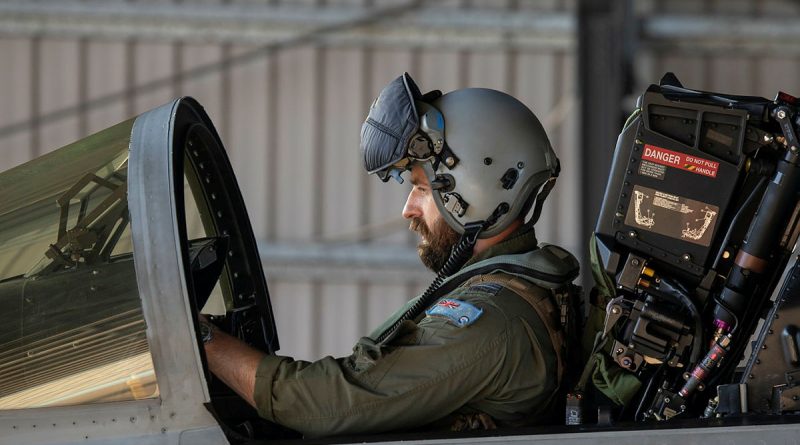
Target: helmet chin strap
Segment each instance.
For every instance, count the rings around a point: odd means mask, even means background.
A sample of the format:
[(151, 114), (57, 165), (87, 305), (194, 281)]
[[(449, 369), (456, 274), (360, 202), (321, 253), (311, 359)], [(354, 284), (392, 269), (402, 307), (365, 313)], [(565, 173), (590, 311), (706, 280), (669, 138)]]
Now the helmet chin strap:
[(472, 256), (481, 232), (492, 225), (504, 214), (510, 210), (508, 204), (503, 203), (497, 207), (490, 217), (485, 221), (479, 221), (466, 224), (463, 232), (458, 242), (453, 248), (448, 259), (438, 273), (434, 280), (425, 291), (409, 309), (391, 325), (387, 328), (375, 339), (376, 343), (382, 343), (399, 328), (403, 322), (416, 319), (425, 309), (431, 305), (438, 296), (436, 292), (442, 285), (445, 280), (463, 267), (463, 266)]

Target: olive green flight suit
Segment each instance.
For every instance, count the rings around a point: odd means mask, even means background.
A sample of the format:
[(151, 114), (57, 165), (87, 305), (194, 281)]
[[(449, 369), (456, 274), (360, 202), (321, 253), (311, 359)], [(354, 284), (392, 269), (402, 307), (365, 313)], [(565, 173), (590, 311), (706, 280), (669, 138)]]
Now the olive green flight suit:
[[(520, 425), (543, 419), (557, 385), (557, 357), (546, 329), (536, 311), (522, 297), (499, 285), (478, 284), (457, 288), (445, 297), (467, 302), (483, 310), (481, 316), (468, 326), (460, 327), (444, 318), (423, 315), (417, 322), (406, 321), (385, 344), (379, 345), (372, 340), (408, 308), (414, 300), (399, 310), (369, 337), (360, 339), (349, 356), (341, 358), (326, 357), (315, 362), (297, 361), (287, 357), (266, 356), (257, 369), (254, 398), (261, 416), (311, 437), (349, 433), (381, 432), (422, 426), (456, 413), (487, 413), (500, 425)], [(534, 231), (530, 230), (495, 246), (469, 262), (474, 263), (489, 257), (531, 251), (536, 245)]]

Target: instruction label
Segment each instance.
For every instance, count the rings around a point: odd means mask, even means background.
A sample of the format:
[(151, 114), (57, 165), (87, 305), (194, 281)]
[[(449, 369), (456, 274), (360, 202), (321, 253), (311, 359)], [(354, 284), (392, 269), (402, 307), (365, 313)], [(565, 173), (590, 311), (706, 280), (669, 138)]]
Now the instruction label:
[(633, 190), (625, 221), (627, 225), (707, 247), (710, 244), (719, 213), (719, 208), (709, 204), (649, 188), (636, 185)]
[(642, 156), (642, 160), (647, 160), (657, 164), (672, 167), (713, 178), (716, 178), (719, 167), (718, 162), (669, 150), (649, 144), (645, 144)]
[(643, 160), (640, 164), (638, 171), (639, 175), (645, 176), (661, 180), (665, 179), (666, 171), (667, 167), (666, 166)]

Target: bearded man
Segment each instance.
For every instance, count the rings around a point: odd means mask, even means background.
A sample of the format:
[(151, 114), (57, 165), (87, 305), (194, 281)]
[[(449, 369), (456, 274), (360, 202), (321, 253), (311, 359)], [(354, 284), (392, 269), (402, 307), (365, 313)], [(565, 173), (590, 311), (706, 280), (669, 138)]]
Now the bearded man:
[(373, 104), (361, 132), (361, 148), (366, 170), (384, 180), (409, 178), (412, 186), (402, 214), (420, 236), (419, 252), (422, 263), (439, 274), (425, 293), (412, 299), (372, 333), (358, 341), (350, 356), (309, 362), (265, 355), (201, 321), (211, 332), (204, 344), (210, 370), (258, 410), (261, 416), (311, 437), (351, 433), (376, 433), (428, 426), (461, 429), (489, 428), (550, 422), (564, 372), (565, 348), (564, 291), (578, 271), (576, 258), (556, 246), (538, 246), (533, 227), (559, 172), (558, 160), (539, 121), (525, 105), (507, 94), (487, 89), (461, 89), (443, 95), (436, 90), (423, 95), (407, 73), (387, 85)]

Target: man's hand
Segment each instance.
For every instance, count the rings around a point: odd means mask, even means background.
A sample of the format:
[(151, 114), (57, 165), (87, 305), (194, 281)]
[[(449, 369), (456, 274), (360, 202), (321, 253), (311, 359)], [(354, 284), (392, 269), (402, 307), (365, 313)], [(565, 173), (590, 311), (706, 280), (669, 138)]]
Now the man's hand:
[(256, 407), (253, 395), (254, 391), (256, 372), (261, 361), (266, 354), (251, 347), (238, 339), (223, 332), (210, 323), (204, 315), (198, 313), (198, 320), (208, 322), (212, 327), (212, 337), (210, 341), (204, 344), (209, 370), (252, 406)]
[(456, 415), (451, 426), (451, 431), (489, 430), (498, 429), (492, 418), (487, 413), (479, 412), (481, 413), (465, 414), (460, 414)]

